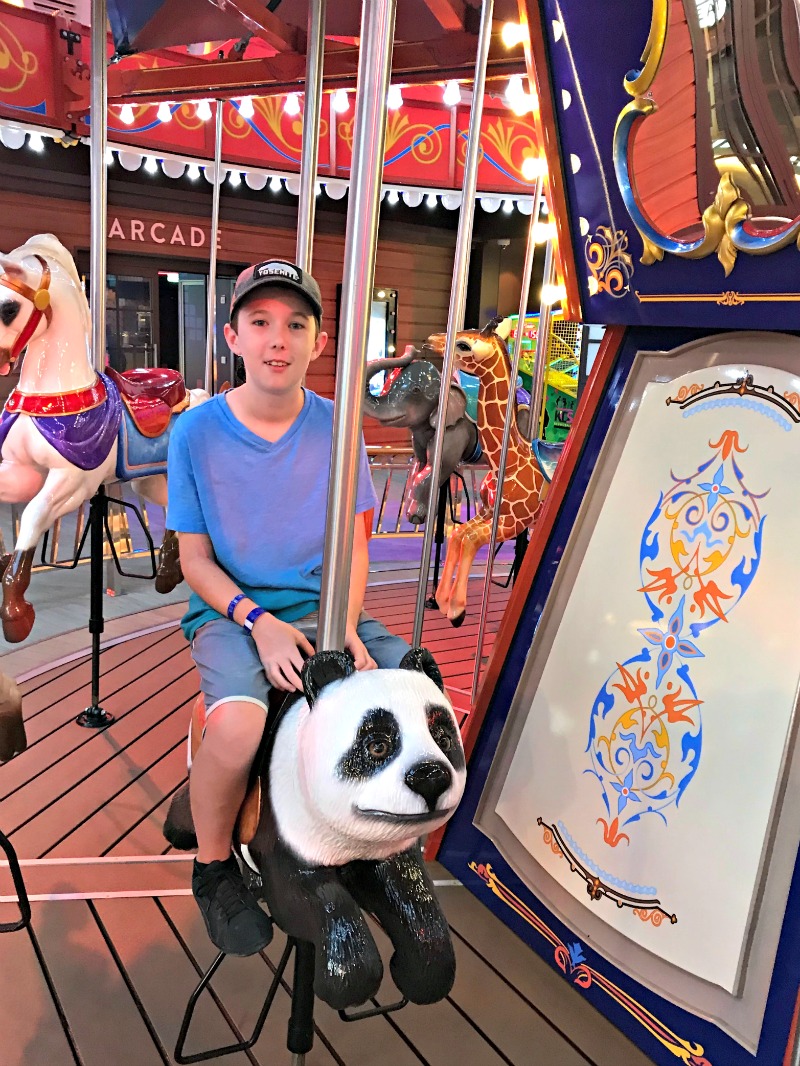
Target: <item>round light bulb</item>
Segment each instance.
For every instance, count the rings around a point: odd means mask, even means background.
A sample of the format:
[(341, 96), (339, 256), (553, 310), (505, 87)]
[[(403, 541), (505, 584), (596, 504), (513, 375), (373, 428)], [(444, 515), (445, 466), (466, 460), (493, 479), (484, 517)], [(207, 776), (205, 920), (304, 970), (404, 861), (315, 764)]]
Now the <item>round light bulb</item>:
[(501, 38), (503, 43), (506, 48), (512, 48), (519, 44), (524, 42), (527, 36), (525, 28), (518, 23), (512, 22), (508, 22), (504, 24), (501, 34)]
[(29, 147), (36, 152), (42, 152), (44, 149), (44, 142), (42, 136), (37, 132), (30, 132), (28, 138)]
[(145, 171), (150, 174), (154, 174), (158, 173), (158, 166), (155, 157), (148, 155), (145, 160), (144, 167)]
[(291, 116), (299, 115), (301, 110), (299, 96), (297, 93), (291, 93), (287, 95), (284, 105), (284, 112)]
[(195, 163), (193, 163), (188, 166), (186, 173), (188, 178), (193, 181), (199, 179), (200, 175), (200, 167)]
[(201, 100), (197, 105), (197, 109), (196, 111), (197, 117), (203, 121), (209, 121), (212, 117), (212, 113), (210, 103), (208, 100)]
[(454, 80), (450, 80), (446, 84), (443, 95), (443, 101), (446, 106), (457, 106), (461, 101), (461, 91), (458, 82)]
[(397, 110), (403, 106), (403, 98), (400, 86), (396, 85), (390, 85), (387, 96), (387, 108), (390, 110)]
[(429, 208), (436, 208), (438, 200), (436, 195), (431, 193), (427, 195), (426, 199), (426, 203)]
[(400, 198), (398, 190), (394, 189), (390, 189), (387, 195), (387, 202), (392, 205), (397, 204)]
[(170, 122), (172, 118), (172, 112), (170, 106), (166, 101), (159, 104), (157, 112), (157, 117), (160, 122), (165, 123)]
[(337, 89), (333, 96), (332, 103), (334, 111), (338, 113), (345, 113), (349, 108), (349, 101), (347, 92), (343, 89)]
[(529, 156), (522, 161), (521, 172), (524, 181), (533, 182), (539, 177), (543, 177), (547, 171), (546, 161), (540, 156)]
[(232, 170), (229, 176), (229, 184), (234, 187), (238, 187), (241, 183), (242, 180), (240, 171)]
[(282, 188), (282, 184), (281, 180), (278, 176), (274, 176), (270, 179), (269, 186), (270, 190), (276, 193), (280, 192)]
[(133, 108), (130, 104), (124, 104), (120, 110), (120, 119), (123, 124), (128, 125), (132, 125), (135, 120)]
[(248, 96), (241, 99), (239, 105), (239, 113), (243, 119), (250, 119), (254, 117), (255, 111), (252, 98)]

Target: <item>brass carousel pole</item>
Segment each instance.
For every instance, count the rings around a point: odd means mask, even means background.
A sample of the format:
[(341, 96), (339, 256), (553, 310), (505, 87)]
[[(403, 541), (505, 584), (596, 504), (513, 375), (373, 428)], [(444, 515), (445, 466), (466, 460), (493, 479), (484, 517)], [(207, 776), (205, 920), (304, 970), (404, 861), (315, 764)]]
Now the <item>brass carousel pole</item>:
[(412, 643), (416, 648), (421, 643), (424, 618), (425, 603), (435, 523), (436, 505), (446, 423), (446, 411), (455, 360), (455, 335), (463, 327), (466, 299), (467, 281), (474, 215), (487, 60), (492, 30), (493, 0), (483, 0), (473, 84), (473, 96), (462, 189), (462, 199), (456, 244), (452, 287), (450, 300), (436, 429), (430, 463), (431, 470), (428, 500), (417, 593)]

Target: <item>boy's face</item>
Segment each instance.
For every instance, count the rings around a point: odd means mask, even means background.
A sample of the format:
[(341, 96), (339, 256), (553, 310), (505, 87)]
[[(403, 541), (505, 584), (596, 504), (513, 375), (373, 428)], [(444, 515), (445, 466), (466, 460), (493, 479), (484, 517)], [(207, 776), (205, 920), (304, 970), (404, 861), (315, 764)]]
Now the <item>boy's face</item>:
[(225, 336), (230, 349), (242, 357), (245, 365), (248, 386), (271, 396), (291, 396), (300, 387), (310, 362), (319, 357), (327, 342), (327, 334), (321, 331), (317, 334), (317, 323), (305, 298), (290, 289), (270, 286), (258, 292), (242, 306), (238, 313), (236, 328), (229, 324), (225, 325)]

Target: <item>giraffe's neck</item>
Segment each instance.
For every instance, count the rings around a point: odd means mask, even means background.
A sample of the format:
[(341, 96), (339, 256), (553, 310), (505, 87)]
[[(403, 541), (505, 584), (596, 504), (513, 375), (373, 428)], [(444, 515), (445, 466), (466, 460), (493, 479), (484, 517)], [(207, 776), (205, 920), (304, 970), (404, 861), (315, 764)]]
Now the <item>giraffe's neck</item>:
[[(510, 371), (507, 360), (499, 350), (495, 360), (481, 367), (478, 403), (478, 426), (481, 445), (486, 458), (493, 469), (497, 469), (500, 457), (507, 408), (511, 398)], [(512, 422), (512, 428), (509, 449), (509, 459), (511, 459), (519, 445), (519, 438), (515, 418)]]

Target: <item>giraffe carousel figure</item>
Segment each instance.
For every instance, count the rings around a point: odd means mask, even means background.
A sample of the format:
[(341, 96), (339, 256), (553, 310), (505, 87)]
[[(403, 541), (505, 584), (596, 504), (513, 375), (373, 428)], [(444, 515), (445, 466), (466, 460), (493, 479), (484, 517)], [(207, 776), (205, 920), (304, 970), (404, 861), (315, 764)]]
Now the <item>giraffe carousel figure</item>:
[[(465, 619), (469, 576), (476, 553), (490, 542), (493, 513), (497, 494), (497, 477), (507, 405), (513, 401), (516, 389), (512, 389), (510, 360), (506, 341), (513, 327), (511, 319), (493, 319), (481, 330), (464, 330), (457, 333), (455, 340), (455, 358), (458, 368), (478, 378), (480, 383), (477, 423), (481, 449), (491, 468), (480, 487), (481, 505), (471, 520), (454, 528), (448, 540), (445, 563), (436, 594), (437, 605), (454, 626), (460, 626)], [(499, 515), (498, 542), (512, 540), (524, 531), (533, 527), (551, 480), (535, 447), (520, 432), (515, 418), (512, 423)], [(424, 347), (441, 356), (444, 351), (446, 334), (437, 334), (429, 337)]]
[[(130, 481), (138, 496), (166, 507), (166, 462), (168, 441), (173, 420), (179, 412), (208, 398), (204, 390), (187, 391), (181, 375), (168, 369), (96, 372), (90, 355), (91, 320), (88, 304), (72, 256), (54, 235), (41, 233), (0, 260), (0, 375), (7, 374), (25, 351), (19, 386), (11, 393), (0, 416), (0, 503), (25, 504), (13, 552), (0, 558), (3, 596), (0, 617), (5, 640), (15, 643), (28, 638), (36, 613), (24, 597), (29, 584), (34, 552), (39, 538), (55, 521), (92, 497), (100, 486), (115, 481)], [(176, 534), (166, 529), (160, 552), (156, 589), (168, 593), (181, 581)]]

